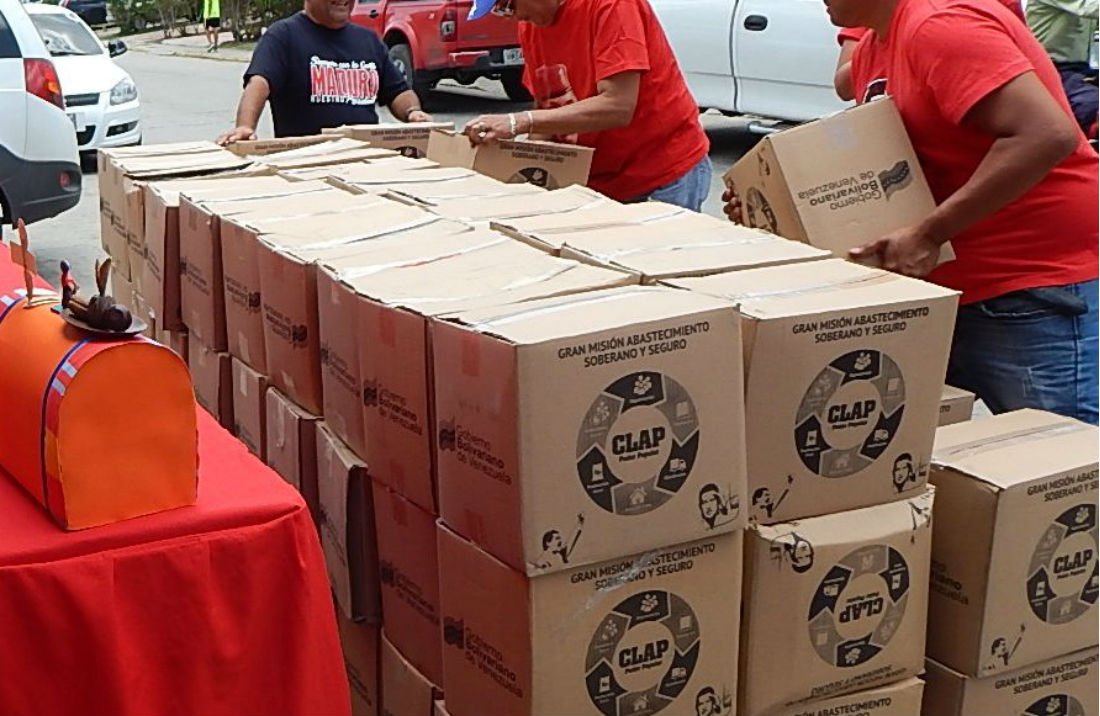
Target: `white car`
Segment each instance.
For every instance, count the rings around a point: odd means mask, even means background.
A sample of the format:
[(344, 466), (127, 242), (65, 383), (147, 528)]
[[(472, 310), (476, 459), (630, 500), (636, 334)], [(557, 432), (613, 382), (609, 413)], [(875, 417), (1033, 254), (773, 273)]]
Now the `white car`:
[(53, 59), (63, 88), (66, 109), (75, 127), (79, 150), (94, 165), (95, 149), (141, 144), (140, 109), (137, 88), (131, 76), (111, 59), (126, 51), (125, 43), (115, 40), (106, 48), (82, 19), (64, 7), (44, 4), (31, 4), (25, 6)]
[(79, 200), (82, 178), (73, 126), (65, 112), (60, 80), (45, 45), (19, 0), (0, 0), (0, 204), (5, 222), (11, 223), (20, 217), (28, 223), (56, 215), (76, 205)]

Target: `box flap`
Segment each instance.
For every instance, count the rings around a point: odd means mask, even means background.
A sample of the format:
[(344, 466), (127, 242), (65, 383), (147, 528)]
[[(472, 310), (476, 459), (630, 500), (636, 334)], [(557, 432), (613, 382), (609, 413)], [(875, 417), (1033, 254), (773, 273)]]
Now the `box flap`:
[(471, 228), (466, 225), (450, 222), (429, 216), (426, 220), (374, 225), (368, 229), (318, 240), (316, 236), (262, 235), (261, 241), (286, 256), (302, 262), (315, 262), (329, 265), (337, 275), (352, 268), (367, 273), (420, 260), (438, 250), (449, 250), (458, 242), (470, 241)]
[(957, 293), (927, 282), (837, 259), (824, 260), (749, 270), (700, 278), (671, 280), (670, 284), (695, 291), (721, 296), (740, 303), (743, 314), (759, 319), (766, 319), (843, 310), (861, 309), (953, 297)]
[(515, 235), (537, 240), (559, 250), (570, 235), (576, 233), (625, 226), (633, 226), (674, 218), (689, 220), (693, 217), (704, 218), (704, 216), (674, 205), (654, 201), (629, 204), (610, 202), (588, 205), (570, 212), (501, 219), (493, 222), (493, 228)]
[(198, 174), (244, 168), (251, 164), (250, 160), (238, 157), (230, 152), (216, 146), (212, 149), (179, 153), (143, 155), (116, 158), (114, 162), (123, 173), (135, 179), (154, 179), (160, 177), (182, 176), (190, 174)]
[(486, 177), (482, 177), (469, 169), (449, 167), (440, 167), (426, 160), (399, 157), (394, 159), (351, 164), (344, 167), (335, 168), (332, 175), (357, 186), (387, 186), (393, 184), (402, 184), (442, 182), (478, 177), (493, 186), (501, 183)]
[(167, 206), (178, 206), (181, 195), (186, 193), (195, 201), (200, 201), (207, 197), (214, 198), (229, 198), (239, 196), (247, 196), (271, 190), (275, 187), (291, 187), (292, 183), (279, 177), (265, 176), (263, 177), (220, 177), (160, 180), (152, 181), (145, 184), (146, 189), (154, 194)]
[(946, 426), (937, 430), (932, 459), (934, 464), (972, 476), (1000, 489), (1007, 489), (1024, 483), (1096, 464), (1100, 432), (1097, 427), (1072, 419), (1037, 410), (1025, 409), (1002, 414), (989, 418)]
[[(717, 298), (659, 287), (630, 286), (575, 295), (530, 301), (521, 305), (499, 305), (447, 315), (447, 319), (465, 324), (477, 331), (494, 335), (517, 344), (532, 344), (568, 337), (621, 328), (636, 323), (648, 323), (715, 310), (736, 310), (731, 303)], [(692, 324), (682, 327), (684, 331), (706, 330), (704, 326)]]
[[(221, 217), (257, 215), (261, 219), (265, 217), (279, 217), (288, 212), (307, 212), (318, 213), (335, 208), (353, 207), (362, 204), (361, 197), (356, 203), (351, 195), (322, 182), (309, 181), (305, 182), (287, 182), (287, 189), (258, 193), (246, 196), (209, 198), (203, 195), (197, 202), (207, 213)], [(183, 197), (190, 201), (195, 201), (191, 194), (184, 192)]]
[[(509, 191), (509, 195), (447, 200), (440, 200), (430, 207), (434, 213), (451, 219), (467, 221), (485, 221), (573, 211), (588, 207), (592, 207), (611, 202), (608, 198), (586, 187), (575, 185), (552, 191), (546, 191), (528, 184), (502, 185), (516, 188)], [(516, 193), (523, 193), (522, 201), (515, 197)]]

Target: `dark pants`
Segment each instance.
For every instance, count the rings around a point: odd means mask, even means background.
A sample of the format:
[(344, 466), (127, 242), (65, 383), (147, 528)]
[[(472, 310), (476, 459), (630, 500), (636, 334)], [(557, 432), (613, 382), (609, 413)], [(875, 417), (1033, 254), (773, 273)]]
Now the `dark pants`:
[(1092, 126), (1097, 122), (1100, 109), (1100, 92), (1096, 84), (1088, 83), (1087, 78), (1096, 74), (1084, 63), (1055, 63), (1060, 74), (1064, 90), (1068, 99), (1075, 118), (1082, 129), (1087, 134)]

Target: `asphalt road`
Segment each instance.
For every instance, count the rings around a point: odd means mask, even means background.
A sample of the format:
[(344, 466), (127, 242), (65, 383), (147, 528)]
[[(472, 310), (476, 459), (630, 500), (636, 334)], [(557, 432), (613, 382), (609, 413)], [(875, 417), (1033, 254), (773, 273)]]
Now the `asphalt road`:
[[(231, 126), (240, 90), (244, 65), (240, 62), (159, 55), (133, 51), (116, 60), (135, 78), (141, 100), (144, 143), (161, 143), (213, 138)], [(98, 188), (95, 173), (85, 174), (82, 197), (78, 206), (62, 215), (30, 226), (32, 248), (37, 257), (41, 273), (49, 280), (57, 283), (59, 261), (63, 258), (72, 263), (78, 283), (93, 287), (93, 261), (103, 256), (99, 243)], [(471, 87), (450, 86), (436, 91), (430, 101), (435, 117), (460, 126), (479, 114), (513, 111), (524, 107), (507, 101), (498, 83), (483, 81)], [(716, 168), (706, 212), (720, 216), (720, 176), (753, 142), (740, 121), (709, 113), (702, 117), (712, 144), (711, 158)], [(260, 129), (260, 136), (271, 136), (270, 120), (265, 112)]]

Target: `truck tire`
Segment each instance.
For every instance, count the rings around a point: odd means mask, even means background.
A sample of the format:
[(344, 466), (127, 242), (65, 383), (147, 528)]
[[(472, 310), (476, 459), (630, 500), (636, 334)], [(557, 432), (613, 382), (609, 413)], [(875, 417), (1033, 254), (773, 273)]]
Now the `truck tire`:
[(527, 102), (533, 100), (531, 95), (522, 81), (522, 70), (510, 70), (505, 72), (501, 76), (501, 81), (506, 94), (510, 100), (517, 102)]
[(412, 56), (411, 47), (406, 43), (393, 44), (389, 49), (389, 55), (391, 60), (397, 68), (405, 77), (407, 83), (417, 94), (424, 109), (428, 109), (430, 101), (428, 94), (433, 89), (434, 83), (418, 79)]

